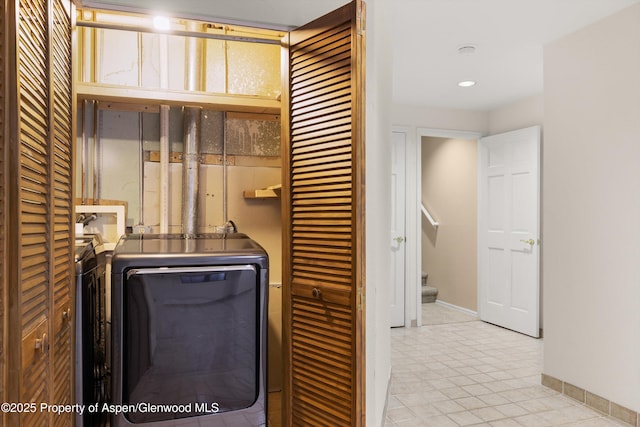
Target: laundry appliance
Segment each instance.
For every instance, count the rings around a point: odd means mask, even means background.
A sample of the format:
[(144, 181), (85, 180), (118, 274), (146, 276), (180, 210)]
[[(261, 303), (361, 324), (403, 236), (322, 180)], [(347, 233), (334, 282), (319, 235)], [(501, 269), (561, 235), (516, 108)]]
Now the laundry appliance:
[(262, 426), (266, 425), (268, 256), (261, 246), (244, 234), (232, 232), (189, 236), (178, 234), (133, 234), (122, 237), (116, 246), (112, 260), (112, 377), (111, 406), (105, 407), (111, 414), (111, 423), (114, 427), (136, 425), (145, 427), (202, 426)]

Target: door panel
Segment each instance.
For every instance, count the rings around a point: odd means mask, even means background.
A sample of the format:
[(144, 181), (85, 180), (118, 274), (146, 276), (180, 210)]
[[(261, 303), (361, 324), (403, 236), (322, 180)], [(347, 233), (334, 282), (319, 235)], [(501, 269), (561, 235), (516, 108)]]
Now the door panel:
[[(48, 134), (49, 112), (47, 103), (49, 99), (48, 50), (48, 5), (46, 0), (20, 0), (18, 4), (18, 73), (17, 77), (19, 101), (18, 107), (19, 121), (19, 216), (20, 220), (19, 233), (20, 246), (18, 263), (20, 290), (19, 301), (20, 327), (23, 341), (20, 392), (21, 401), (44, 403), (50, 401), (50, 381), (49, 346), (51, 335), (50, 321), (50, 229), (50, 153), (51, 147)], [(44, 413), (20, 414), (21, 422), (25, 425), (48, 425), (48, 415)]]
[(391, 285), (390, 320), (391, 327), (401, 327), (405, 325), (405, 255), (406, 249), (405, 226), (406, 192), (405, 181), (405, 168), (406, 134), (399, 132), (393, 132), (392, 165), (391, 187), (392, 191), (392, 214), (390, 244), (391, 248), (391, 259), (393, 275), (393, 281)]
[[(8, 326), (3, 332), (2, 371), (11, 373), (2, 381), (2, 401), (42, 403), (72, 403), (72, 341), (73, 231), (72, 145), (74, 138), (71, 51), (73, 6), (69, 0), (19, 0), (3, 3), (1, 44), (8, 46), (0, 64), (2, 75), (0, 85), (7, 83), (7, 91), (2, 87), (2, 138), (0, 178), (0, 233), (2, 264), (0, 275), (0, 286), (6, 286), (2, 293), (2, 324)], [(71, 414), (56, 416), (45, 411), (7, 413), (0, 424), (38, 426), (72, 426)]]
[[(73, 269), (73, 255), (69, 248), (73, 247), (72, 221), (74, 217), (72, 195), (72, 152), (71, 148), (72, 134), (72, 78), (71, 53), (71, 19), (62, 0), (52, 0), (53, 25), (51, 34), (53, 54), (51, 58), (52, 70), (52, 125), (51, 172), (52, 176), (50, 194), (52, 205), (52, 234), (51, 263), (53, 271), (51, 297), (53, 311), (52, 316), (53, 329), (52, 336), (52, 385), (52, 401), (67, 404), (72, 404), (73, 377), (71, 350), (73, 345), (71, 321), (72, 294), (71, 289)], [(72, 413), (54, 417), (55, 426), (72, 425)]]
[(283, 278), (284, 341), (286, 356), (284, 425), (364, 425), (364, 180), (363, 101), (362, 90), (363, 66), (362, 3), (355, 1), (290, 33), (285, 41), (286, 73), (283, 98)]
[(540, 127), (533, 127), (480, 139), (479, 149), (479, 195), (478, 215), (479, 227), (478, 252), (479, 313), (482, 320), (533, 336), (539, 336), (539, 188), (539, 161)]
[[(5, 388), (7, 383), (5, 366), (6, 362), (5, 358), (7, 353), (4, 321), (6, 314), (5, 310), (6, 262), (6, 255), (5, 251), (6, 239), (5, 203), (6, 197), (5, 184), (6, 174), (5, 147), (6, 143), (5, 138), (6, 113), (5, 104), (7, 95), (5, 84), (5, 60), (4, 56), (5, 48), (5, 20), (6, 12), (4, 2), (0, 2), (0, 260), (2, 260), (2, 265), (0, 265), (0, 402), (7, 402)], [(4, 425), (4, 415), (0, 415), (0, 425)]]

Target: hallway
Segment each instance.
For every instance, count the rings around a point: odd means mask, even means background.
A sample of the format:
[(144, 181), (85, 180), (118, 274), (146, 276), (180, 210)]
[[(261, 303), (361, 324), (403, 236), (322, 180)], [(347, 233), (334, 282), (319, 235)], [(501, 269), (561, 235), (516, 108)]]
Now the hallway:
[(581, 426), (601, 427), (626, 425), (593, 410), (540, 384), (541, 378), (543, 341), (479, 321), (477, 317), (437, 304), (423, 304), (423, 326), (418, 328), (395, 328), (391, 330), (392, 350), (392, 374), (385, 426), (422, 426), (426, 427), (487, 426), (505, 427), (540, 426)]

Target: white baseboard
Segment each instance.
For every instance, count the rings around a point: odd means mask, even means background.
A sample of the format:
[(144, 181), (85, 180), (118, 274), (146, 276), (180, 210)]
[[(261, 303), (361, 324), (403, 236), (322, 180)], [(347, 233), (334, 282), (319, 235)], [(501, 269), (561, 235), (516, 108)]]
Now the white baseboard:
[(436, 304), (438, 304), (457, 310), (471, 315), (478, 316), (478, 315), (477, 311), (475, 311), (462, 307), (452, 304), (440, 300), (436, 300)]

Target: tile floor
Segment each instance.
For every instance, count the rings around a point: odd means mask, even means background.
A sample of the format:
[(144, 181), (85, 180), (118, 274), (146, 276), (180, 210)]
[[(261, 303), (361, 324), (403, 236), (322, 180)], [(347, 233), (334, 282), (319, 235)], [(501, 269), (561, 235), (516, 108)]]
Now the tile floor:
[(385, 426), (422, 426), (429, 427), (452, 426), (493, 426), (497, 427), (548, 426), (571, 426), (600, 427), (624, 425), (540, 384), (541, 376), (543, 340), (535, 339), (479, 321), (475, 316), (438, 304), (423, 304), (423, 326), (416, 328), (395, 328), (391, 330), (392, 353), (392, 374)]

